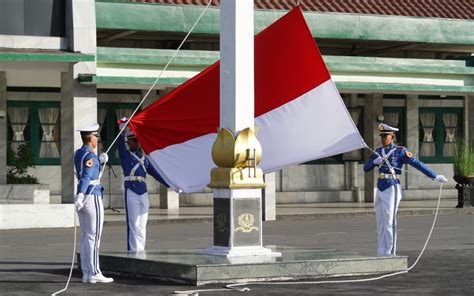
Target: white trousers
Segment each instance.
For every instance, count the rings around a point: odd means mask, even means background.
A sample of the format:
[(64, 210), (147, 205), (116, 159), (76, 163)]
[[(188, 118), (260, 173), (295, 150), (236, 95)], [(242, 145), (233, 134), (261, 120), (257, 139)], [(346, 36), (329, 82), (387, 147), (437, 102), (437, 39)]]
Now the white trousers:
[(125, 189), (125, 196), (126, 215), (127, 221), (127, 250), (131, 252), (139, 252), (145, 250), (146, 236), (146, 228), (148, 216), (149, 208), (149, 200), (148, 193), (146, 193), (139, 195), (129, 189)]
[(99, 263), (99, 250), (104, 218), (104, 210), (101, 195), (90, 195), (87, 199), (82, 209), (78, 213), (80, 224), (80, 250), (81, 268), (84, 275), (89, 276), (101, 274)]
[(397, 227), (397, 213), (399, 204), (402, 197), (400, 185), (398, 184), (390, 187), (383, 191), (377, 190), (375, 205), (376, 221), (377, 227), (378, 241), (377, 254), (380, 256), (388, 256), (395, 255), (396, 251)]

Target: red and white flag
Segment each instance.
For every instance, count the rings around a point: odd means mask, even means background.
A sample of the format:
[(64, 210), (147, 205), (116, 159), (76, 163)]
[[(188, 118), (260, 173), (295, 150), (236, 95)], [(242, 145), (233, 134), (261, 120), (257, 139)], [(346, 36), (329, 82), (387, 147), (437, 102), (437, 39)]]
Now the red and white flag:
[[(255, 37), (255, 125), (260, 127), (257, 136), (262, 146), (262, 160), (259, 166), (267, 173), (289, 166), (362, 148), (366, 146), (349, 114), (336, 88), (324, 63), (318, 48), (305, 21), (301, 9), (297, 7), (286, 14)], [(130, 125), (153, 164), (171, 188), (177, 191), (194, 192), (202, 190), (210, 182), (210, 169), (216, 165), (212, 161), (211, 150), (219, 125), (219, 62), (217, 62), (155, 102), (130, 120)]]

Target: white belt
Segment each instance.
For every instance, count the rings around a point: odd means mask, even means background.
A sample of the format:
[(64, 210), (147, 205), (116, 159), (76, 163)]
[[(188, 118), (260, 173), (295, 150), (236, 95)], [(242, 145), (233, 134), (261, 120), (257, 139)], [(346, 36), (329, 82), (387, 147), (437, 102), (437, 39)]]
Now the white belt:
[(146, 178), (141, 176), (128, 176), (124, 177), (125, 182), (126, 181), (130, 181), (145, 182)]
[(90, 180), (89, 185), (100, 185), (100, 180), (98, 179), (94, 180)]
[(396, 179), (396, 176), (392, 174), (388, 174), (380, 173), (379, 176), (380, 179)]

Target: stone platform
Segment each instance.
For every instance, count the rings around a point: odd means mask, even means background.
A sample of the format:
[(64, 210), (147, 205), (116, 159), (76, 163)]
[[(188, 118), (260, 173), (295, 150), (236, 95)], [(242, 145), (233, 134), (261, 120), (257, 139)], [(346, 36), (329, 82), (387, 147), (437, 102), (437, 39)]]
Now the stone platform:
[(264, 246), (277, 252), (281, 252), (282, 256), (278, 258), (269, 258), (261, 260), (250, 257), (234, 259), (230, 260), (224, 257), (201, 255), (202, 250), (189, 250), (147, 251), (143, 254), (135, 255), (130, 255), (125, 252), (117, 253), (109, 253), (100, 255), (100, 262), (101, 270), (106, 274), (117, 274), (134, 277), (138, 276), (157, 279), (161, 281), (186, 284), (196, 286), (213, 283), (228, 283), (254, 281), (295, 280), (303, 279), (388, 273), (407, 269), (407, 257), (376, 257), (372, 255), (319, 249), (305, 249), (289, 247)]

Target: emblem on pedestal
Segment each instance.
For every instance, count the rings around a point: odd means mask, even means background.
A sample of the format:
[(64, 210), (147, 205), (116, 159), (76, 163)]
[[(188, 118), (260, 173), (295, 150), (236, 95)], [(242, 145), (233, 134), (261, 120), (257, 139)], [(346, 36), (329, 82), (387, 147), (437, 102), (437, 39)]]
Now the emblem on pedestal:
[(226, 214), (224, 213), (220, 213), (216, 216), (215, 221), (216, 219), (216, 227), (215, 227), (217, 231), (222, 232), (228, 231), (227, 218)]
[(238, 225), (240, 226), (235, 229), (235, 232), (240, 231), (244, 233), (249, 233), (255, 230), (255, 231), (259, 231), (259, 227), (254, 226), (255, 218), (253, 214), (247, 213), (242, 213), (238, 218)]

